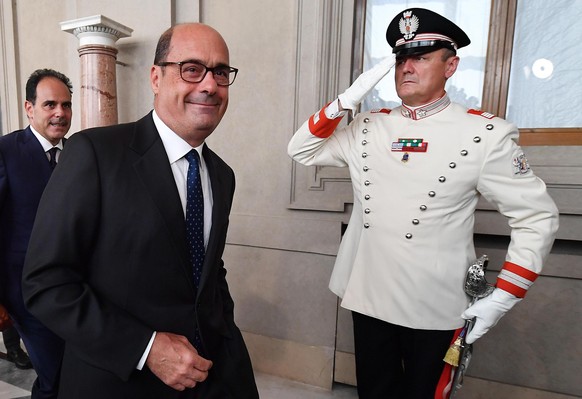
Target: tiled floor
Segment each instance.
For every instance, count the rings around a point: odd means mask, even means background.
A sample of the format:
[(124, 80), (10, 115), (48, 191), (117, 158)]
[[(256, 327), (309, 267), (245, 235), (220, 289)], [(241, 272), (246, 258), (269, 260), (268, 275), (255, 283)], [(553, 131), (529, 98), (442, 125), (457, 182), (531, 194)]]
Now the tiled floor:
[[(357, 394), (355, 388), (340, 384), (335, 385), (331, 391), (316, 387), (311, 386), (265, 374), (257, 374), (256, 375), (257, 383), (261, 399), (357, 399)], [(0, 399), (26, 399), (30, 398), (30, 388), (36, 376), (34, 370), (19, 370), (11, 363), (4, 359), (0, 359)], [(5, 349), (0, 334), (0, 352), (5, 353)]]
[[(30, 398), (30, 388), (36, 376), (34, 370), (18, 370), (13, 364), (4, 359), (0, 359), (0, 399), (26, 398)], [(4, 353), (3, 345), (0, 350)]]

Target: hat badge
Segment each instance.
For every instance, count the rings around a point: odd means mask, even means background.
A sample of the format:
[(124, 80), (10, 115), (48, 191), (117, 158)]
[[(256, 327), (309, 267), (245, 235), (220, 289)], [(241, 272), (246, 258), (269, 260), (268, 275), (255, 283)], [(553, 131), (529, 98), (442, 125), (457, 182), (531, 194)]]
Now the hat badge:
[(405, 11), (402, 17), (399, 22), (399, 29), (403, 36), (405, 40), (411, 40), (415, 35), (415, 33), (418, 29), (419, 25), (419, 21), (418, 16), (412, 15), (412, 11)]

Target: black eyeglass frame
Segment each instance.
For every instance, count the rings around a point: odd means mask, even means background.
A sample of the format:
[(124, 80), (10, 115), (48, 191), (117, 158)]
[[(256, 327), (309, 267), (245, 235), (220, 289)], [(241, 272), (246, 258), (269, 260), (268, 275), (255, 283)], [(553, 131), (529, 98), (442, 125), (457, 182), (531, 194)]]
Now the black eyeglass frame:
[[(229, 76), (234, 72), (234, 75), (232, 79), (228, 84), (220, 84), (216, 82), (218, 86), (222, 86), (224, 87), (232, 85), (234, 82), (238, 73), (239, 69), (226, 65), (219, 65), (211, 68), (197, 61), (189, 60), (177, 62), (170, 62), (168, 61), (164, 62), (160, 62), (156, 64), (157, 66), (164, 67), (171, 65), (178, 65), (181, 79), (189, 83), (200, 83), (205, 77), (209, 71), (213, 74), (213, 78), (215, 78), (215, 74), (214, 71), (221, 68), (228, 68)], [(182, 64), (196, 64), (201, 66), (205, 69), (200, 80), (196, 81), (187, 80), (183, 77), (182, 72)]]

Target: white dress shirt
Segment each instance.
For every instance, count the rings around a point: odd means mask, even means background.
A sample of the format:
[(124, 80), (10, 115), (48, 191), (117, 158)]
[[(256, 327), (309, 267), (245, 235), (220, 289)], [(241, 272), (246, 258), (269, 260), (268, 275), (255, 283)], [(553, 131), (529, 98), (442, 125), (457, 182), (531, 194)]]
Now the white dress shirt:
[(32, 125), (29, 126), (32, 132), (38, 140), (43, 148), (48, 159), (50, 160), (50, 156), (48, 152), (48, 151), (54, 147), (56, 147), (60, 150), (56, 152), (56, 159), (57, 163), (60, 157), (60, 154), (63, 148), (63, 140), (61, 139), (58, 144), (54, 146), (44, 137), (34, 129)]

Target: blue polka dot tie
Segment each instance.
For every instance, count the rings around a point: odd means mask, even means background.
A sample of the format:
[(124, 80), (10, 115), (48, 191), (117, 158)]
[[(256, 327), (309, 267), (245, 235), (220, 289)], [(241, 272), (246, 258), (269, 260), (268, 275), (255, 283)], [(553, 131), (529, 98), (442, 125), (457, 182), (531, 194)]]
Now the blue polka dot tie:
[[(191, 150), (185, 157), (189, 164), (187, 175), (187, 190), (186, 213), (186, 235), (195, 286), (198, 290), (205, 253), (204, 242), (204, 202), (199, 169), (199, 153), (195, 150)], [(199, 354), (203, 355), (201, 339), (198, 327), (195, 334), (193, 345), (197, 349)]]
[(199, 170), (199, 155), (196, 150), (192, 150), (185, 156), (189, 164), (187, 178), (186, 224), (186, 234), (187, 240), (193, 272), (195, 286), (198, 287), (200, 280), (205, 253), (204, 242), (204, 202)]

